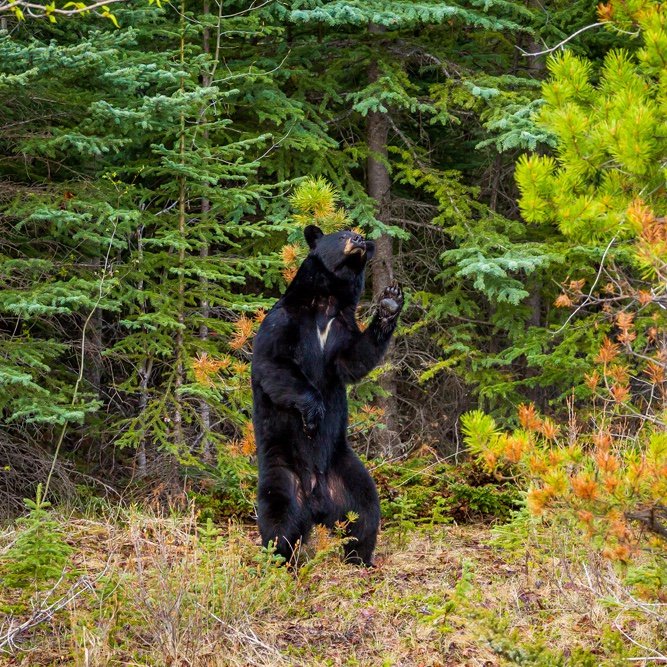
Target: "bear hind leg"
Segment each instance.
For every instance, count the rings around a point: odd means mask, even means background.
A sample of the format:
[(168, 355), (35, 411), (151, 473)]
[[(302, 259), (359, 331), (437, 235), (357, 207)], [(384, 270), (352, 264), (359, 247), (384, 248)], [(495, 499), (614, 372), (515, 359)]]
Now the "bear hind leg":
[(365, 510), (358, 512), (359, 517), (356, 521), (352, 523), (348, 529), (348, 536), (352, 539), (348, 543), (344, 545), (344, 560), (349, 563), (371, 567), (373, 564), (372, 556), (375, 549), (379, 524), (379, 508), (376, 512), (374, 508), (368, 508)]
[(349, 512), (354, 512), (358, 517), (347, 527), (347, 536), (351, 539), (344, 546), (344, 557), (346, 562), (360, 565), (373, 566), (372, 557), (375, 548), (380, 519), (379, 501), (374, 483), (370, 475), (356, 455), (350, 451), (333, 467), (328, 477), (328, 487), (335, 509), (328, 522), (331, 526), (337, 521), (345, 521)]
[(258, 493), (258, 523), (263, 546), (267, 547), (272, 541), (276, 552), (289, 563), (296, 559), (298, 546), (306, 540), (312, 526), (312, 519), (304, 498), (299, 479), (292, 471), (283, 467), (276, 467), (269, 470), (260, 481)]

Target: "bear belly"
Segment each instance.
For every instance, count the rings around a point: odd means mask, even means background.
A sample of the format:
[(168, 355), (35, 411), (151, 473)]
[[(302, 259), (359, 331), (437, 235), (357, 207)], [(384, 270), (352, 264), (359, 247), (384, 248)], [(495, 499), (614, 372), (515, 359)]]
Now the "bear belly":
[(265, 460), (269, 459), (275, 464), (285, 465), (296, 471), (305, 469), (325, 471), (329, 468), (333, 454), (339, 449), (346, 446), (347, 410), (347, 399), (344, 385), (324, 383), (316, 385), (322, 393), (325, 406), (325, 414), (316, 433), (310, 439), (305, 433), (301, 416), (295, 408), (281, 408), (272, 403), (268, 396), (260, 389), (254, 392), (255, 407), (253, 420), (259, 458)]

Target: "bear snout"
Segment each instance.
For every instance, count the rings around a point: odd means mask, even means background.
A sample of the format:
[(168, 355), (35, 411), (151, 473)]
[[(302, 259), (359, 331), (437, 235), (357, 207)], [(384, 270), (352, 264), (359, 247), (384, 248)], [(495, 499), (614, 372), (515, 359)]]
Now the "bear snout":
[(344, 248), (344, 254), (347, 255), (355, 253), (358, 253), (362, 255), (366, 253), (366, 241), (362, 236), (358, 235), (353, 235), (347, 239)]

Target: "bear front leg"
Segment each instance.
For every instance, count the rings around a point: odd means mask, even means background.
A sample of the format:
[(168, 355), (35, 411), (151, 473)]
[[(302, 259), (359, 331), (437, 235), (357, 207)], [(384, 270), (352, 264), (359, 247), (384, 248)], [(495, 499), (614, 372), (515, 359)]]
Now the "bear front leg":
[(293, 362), (285, 360), (275, 360), (259, 357), (254, 361), (253, 372), (253, 383), (257, 383), (269, 398), (273, 404), (281, 408), (289, 408), (298, 410), (301, 415), (304, 431), (310, 439), (314, 436), (325, 414), (324, 402), (321, 393), (305, 377), (297, 365)]
[(318, 392), (313, 392), (305, 400), (301, 402), (299, 409), (301, 413), (304, 430), (305, 434), (309, 439), (314, 437), (321, 422), (325, 414), (325, 409), (321, 394)]
[(360, 380), (380, 363), (387, 349), (391, 336), (395, 330), (404, 301), (401, 288), (395, 283), (385, 288), (381, 294), (375, 316), (368, 327), (363, 333), (358, 332), (347, 349), (341, 351), (337, 363), (340, 376), (347, 383), (352, 383)]

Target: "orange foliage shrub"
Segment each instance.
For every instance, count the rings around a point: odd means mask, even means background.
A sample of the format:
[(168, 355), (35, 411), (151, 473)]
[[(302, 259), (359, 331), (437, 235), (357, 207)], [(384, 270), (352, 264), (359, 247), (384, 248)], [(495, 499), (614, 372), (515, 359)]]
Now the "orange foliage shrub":
[(491, 417), (479, 411), (468, 413), (462, 421), (464, 435), (471, 450), (490, 469), (509, 468), (527, 485), (527, 507), (534, 515), (565, 514), (576, 519), (584, 531), (607, 558), (623, 561), (631, 559), (638, 549), (649, 547), (667, 552), (667, 404), (665, 331), (659, 330), (652, 343), (646, 333), (641, 336), (641, 350), (632, 349), (638, 339), (634, 312), (624, 311), (613, 315), (616, 331), (615, 340), (606, 335), (594, 359), (595, 365), (584, 378), (591, 395), (590, 401), (575, 406), (573, 398), (570, 402), (567, 429), (540, 415), (533, 404), (519, 406), (517, 416), (520, 427), (512, 432), (500, 431)]
[(478, 457), (491, 469), (510, 466), (527, 484), (527, 506), (535, 515), (565, 513), (574, 517), (607, 557), (626, 561), (640, 548), (650, 543), (653, 547), (667, 551), (667, 433), (646, 423), (637, 433), (623, 429), (623, 418), (609, 421), (606, 428), (595, 427), (577, 432), (554, 433), (550, 428), (546, 436), (531, 408), (523, 406), (523, 415), (531, 414), (531, 427), (506, 433), (497, 429), (492, 418), (478, 411), (467, 414), (462, 421), (467, 443)]

